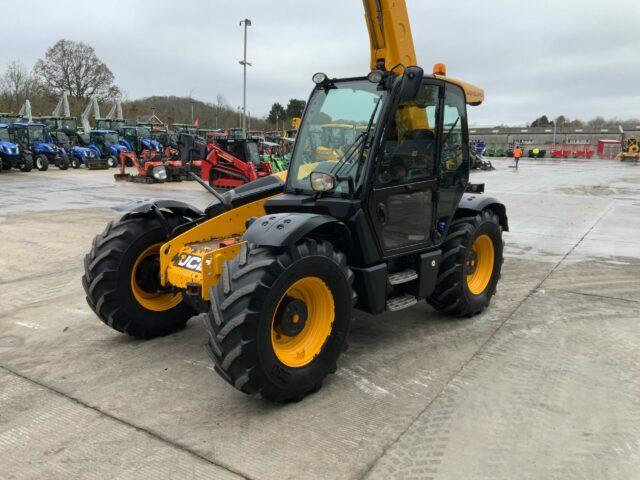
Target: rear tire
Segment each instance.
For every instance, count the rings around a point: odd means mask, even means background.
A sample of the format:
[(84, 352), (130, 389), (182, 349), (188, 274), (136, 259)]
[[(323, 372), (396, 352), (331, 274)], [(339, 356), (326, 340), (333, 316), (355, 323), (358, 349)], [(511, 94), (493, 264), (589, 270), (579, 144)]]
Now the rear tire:
[[(460, 218), (453, 221), (442, 248), (443, 254), (441, 260), (436, 287), (433, 293), (426, 301), (438, 311), (457, 317), (468, 317), (479, 313), (487, 307), (496, 291), (497, 284), (500, 277), (503, 260), (503, 250), (502, 229), (497, 215), (488, 209), (472, 217)], [(483, 278), (473, 277), (476, 271), (487, 274)], [(480, 244), (485, 245), (486, 256), (481, 253)], [(491, 258), (491, 264), (482, 263), (483, 258)], [(486, 268), (483, 272), (479, 271)]]
[[(188, 320), (197, 313), (183, 300), (182, 293), (175, 294), (169, 291), (162, 291), (159, 284), (159, 264), (156, 265), (157, 253), (144, 253), (161, 245), (167, 241), (165, 228), (157, 218), (138, 217), (110, 222), (104, 232), (94, 238), (92, 249), (84, 258), (85, 273), (82, 280), (88, 304), (103, 322), (114, 329), (132, 336), (145, 339), (169, 334), (183, 328)], [(182, 216), (165, 214), (169, 229), (189, 221)]]
[(20, 161), (19, 166), (19, 170), (23, 172), (30, 172), (33, 168), (34, 164), (32, 155), (25, 155)]
[[(337, 359), (345, 347), (355, 298), (352, 287), (353, 274), (347, 266), (345, 256), (334, 249), (330, 243), (307, 238), (287, 251), (268, 247), (245, 246), (237, 257), (224, 265), (221, 281), (211, 289), (211, 308), (205, 319), (205, 325), (209, 334), (207, 349), (215, 365), (215, 371), (226, 381), (246, 394), (258, 394), (269, 401), (284, 402), (301, 399), (306, 395), (319, 389), (325, 377), (336, 370)], [(291, 314), (292, 304), (303, 310), (301, 324)], [(289, 335), (283, 334), (282, 325), (286, 320)], [(297, 324), (298, 331), (291, 330)]]
[(42, 154), (36, 156), (35, 163), (36, 168), (40, 171), (44, 171), (48, 170), (49, 164), (49, 162), (46, 156)]

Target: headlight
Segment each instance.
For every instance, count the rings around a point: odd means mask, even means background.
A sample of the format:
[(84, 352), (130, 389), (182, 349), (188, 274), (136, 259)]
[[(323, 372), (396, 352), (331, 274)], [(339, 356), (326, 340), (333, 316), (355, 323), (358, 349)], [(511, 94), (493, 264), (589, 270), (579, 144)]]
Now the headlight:
[(384, 76), (384, 72), (383, 72), (379, 70), (374, 70), (369, 73), (367, 77), (368, 81), (372, 83), (379, 83), (383, 80)]
[(167, 178), (167, 172), (165, 166), (158, 166), (153, 168), (152, 173), (153, 177), (157, 180), (166, 180)]
[(324, 83), (327, 79), (328, 78), (326, 74), (319, 72), (312, 76), (312, 79), (315, 84), (320, 84)]
[(334, 177), (328, 174), (319, 172), (312, 172), (310, 176), (310, 180), (312, 189), (317, 192), (323, 192), (333, 190), (335, 187), (335, 181)]

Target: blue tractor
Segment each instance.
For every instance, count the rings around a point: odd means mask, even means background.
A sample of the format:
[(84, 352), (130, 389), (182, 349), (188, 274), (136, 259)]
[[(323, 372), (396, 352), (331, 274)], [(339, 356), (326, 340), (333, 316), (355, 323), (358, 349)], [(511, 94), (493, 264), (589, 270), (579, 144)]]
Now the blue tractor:
[(49, 134), (54, 144), (65, 151), (72, 168), (77, 169), (84, 165), (88, 169), (94, 170), (101, 169), (109, 169), (108, 164), (106, 159), (102, 159), (93, 149), (84, 146), (76, 145), (72, 138), (63, 130), (54, 131)]
[(130, 151), (130, 148), (122, 143), (117, 132), (112, 130), (92, 130), (89, 135), (89, 143), (88, 148), (92, 150), (96, 156), (98, 158), (106, 160), (108, 167), (113, 168), (119, 164), (120, 153)]
[(18, 144), (12, 142), (9, 134), (8, 125), (4, 124), (0, 124), (0, 172), (4, 170), (8, 170), (12, 168), (17, 168), (21, 171), (26, 172), (30, 171), (33, 167), (33, 157), (29, 154), (21, 150)]
[(143, 150), (147, 150), (151, 152), (162, 153), (163, 147), (158, 141), (152, 138), (151, 128), (144, 126), (122, 126), (121, 133), (123, 138), (122, 142), (129, 150), (135, 152), (137, 156), (142, 154)]
[(65, 170), (69, 168), (70, 163), (65, 151), (61, 148), (51, 143), (45, 125), (40, 123), (30, 123), (16, 122), (8, 128), (10, 137), (14, 143), (18, 144), (21, 150), (29, 154), (33, 157), (34, 164), (37, 169), (41, 171), (46, 171), (51, 163), (56, 166), (61, 170)]
[(486, 152), (487, 148), (486, 143), (484, 140), (476, 140), (470, 142), (470, 145), (476, 155), (480, 156), (484, 156)]

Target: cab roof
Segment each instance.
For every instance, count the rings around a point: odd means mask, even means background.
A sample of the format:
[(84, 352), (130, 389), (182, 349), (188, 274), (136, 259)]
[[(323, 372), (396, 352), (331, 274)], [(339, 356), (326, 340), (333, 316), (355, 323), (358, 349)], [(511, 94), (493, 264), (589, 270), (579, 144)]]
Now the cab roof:
[(41, 123), (36, 123), (16, 122), (11, 126), (16, 127), (27, 127), (32, 126), (45, 127), (47, 126)]
[(442, 75), (434, 75), (434, 77), (441, 80), (458, 86), (462, 88), (465, 94), (466, 99), (466, 103), (472, 106), (477, 106), (481, 104), (484, 100), (485, 94), (483, 89), (464, 81), (450, 77)]
[(101, 134), (114, 133), (118, 133), (114, 130), (101, 129), (97, 129), (95, 130), (91, 130), (90, 134), (91, 133), (97, 133)]

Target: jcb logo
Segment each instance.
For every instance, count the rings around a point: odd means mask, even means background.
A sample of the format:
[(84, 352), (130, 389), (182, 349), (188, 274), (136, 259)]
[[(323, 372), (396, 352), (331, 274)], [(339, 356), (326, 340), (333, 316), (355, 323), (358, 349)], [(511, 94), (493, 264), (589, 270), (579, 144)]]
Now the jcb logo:
[(194, 255), (183, 254), (177, 263), (178, 266), (186, 269), (198, 272), (202, 272), (202, 258)]

